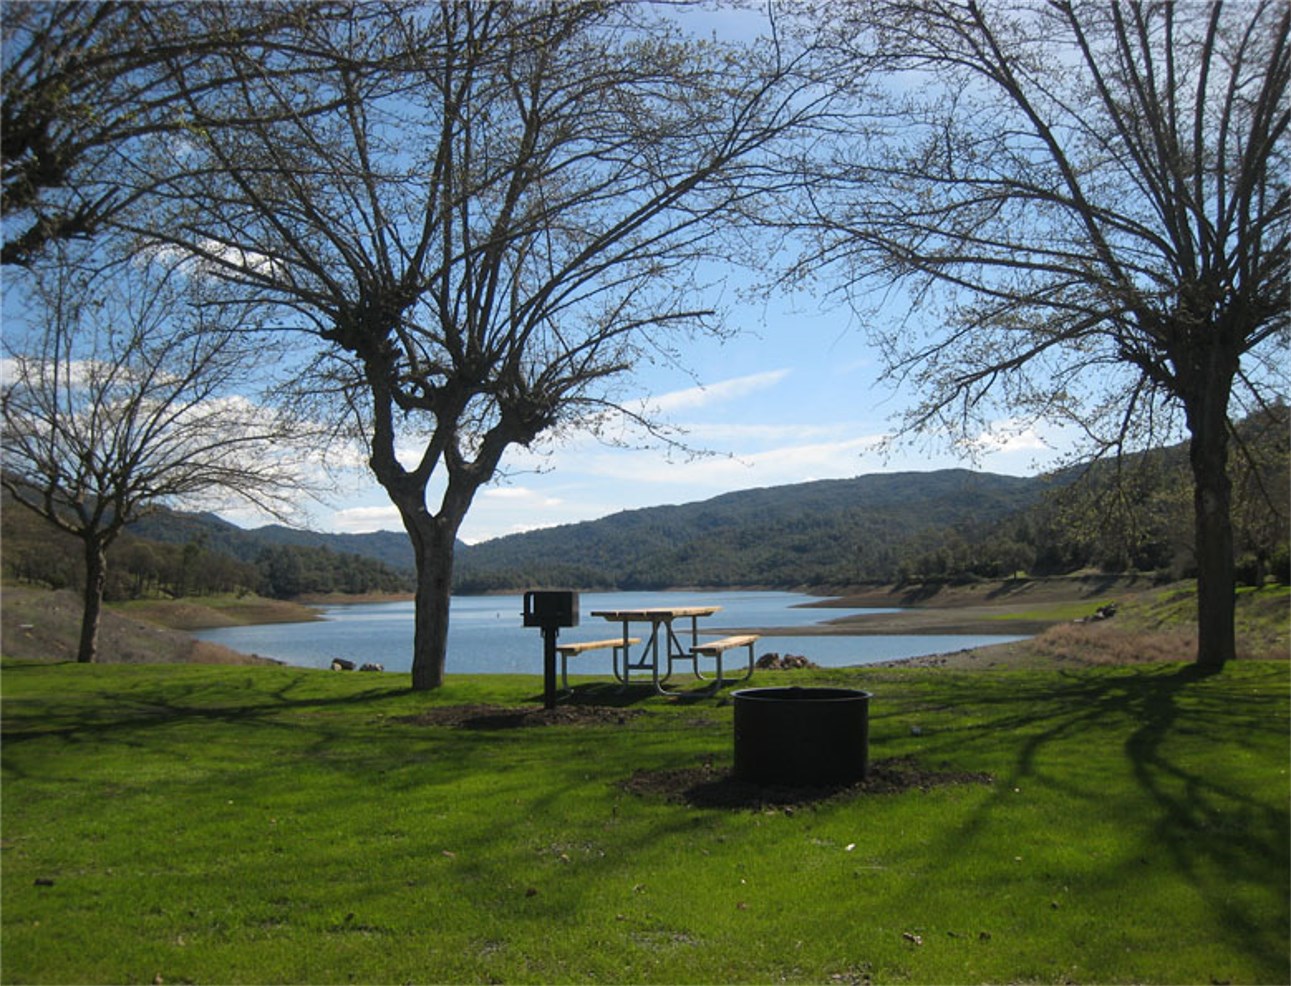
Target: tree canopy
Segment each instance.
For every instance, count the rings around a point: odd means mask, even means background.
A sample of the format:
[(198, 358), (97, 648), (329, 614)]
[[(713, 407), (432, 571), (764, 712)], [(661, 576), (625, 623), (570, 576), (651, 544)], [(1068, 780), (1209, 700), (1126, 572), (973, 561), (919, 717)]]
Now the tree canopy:
[(1291, 254), (1291, 194), (1286, 180), (1291, 7), (1277, 1), (1231, 4), (917, 2), (875, 2), (841, 4), (820, 37), (827, 78), (857, 79), (852, 127), (811, 148), (806, 225), (814, 237), (800, 268), (831, 270), (857, 298), (872, 287), (899, 282), (911, 301), (912, 316), (873, 327), (893, 378), (916, 385), (923, 396), (906, 425), (972, 434), (999, 413), (1073, 422), (1105, 450), (1137, 447), (1182, 425), (1191, 438), (1200, 606), (1199, 661), (1218, 667), (1233, 654), (1231, 493), (1227, 468), (1232, 417), (1257, 410), (1285, 386), (1277, 368), (1289, 341), (1288, 259)]
[[(137, 232), (200, 259), (204, 269), (273, 307), (282, 325), (313, 337), (316, 356), (305, 389), (329, 394), (361, 434), (373, 473), (397, 508), (415, 549), (419, 574), (414, 687), (434, 687), (442, 680), (454, 546), (458, 529), (479, 487), (495, 475), (506, 449), (565, 426), (587, 426), (615, 407), (613, 382), (647, 354), (666, 352), (672, 333), (716, 328), (713, 311), (695, 300), (705, 262), (730, 259), (731, 243), (721, 238), (763, 184), (759, 161), (818, 112), (803, 81), (777, 51), (752, 52), (682, 38), (674, 23), (637, 4), (444, 4), (414, 7), (354, 5), (351, 19), (301, 24), (301, 47), (330, 54), (317, 69), (281, 82), (294, 51), (253, 64), (236, 48), (203, 60), (202, 74), (238, 75), (238, 92), (183, 83), (202, 165), (191, 169), (169, 221)], [(207, 130), (205, 123), (236, 118), (244, 125)]]

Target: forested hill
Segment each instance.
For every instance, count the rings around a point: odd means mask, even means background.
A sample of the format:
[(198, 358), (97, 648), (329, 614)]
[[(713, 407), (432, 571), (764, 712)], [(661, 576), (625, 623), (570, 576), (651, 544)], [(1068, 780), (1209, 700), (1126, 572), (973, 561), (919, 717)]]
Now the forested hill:
[[(1024, 571), (1034, 575), (1057, 575), (1092, 567), (1107, 572), (1157, 572), (1174, 579), (1193, 575), (1191, 478), (1185, 445), (1171, 445), (1104, 461), (1084, 463), (1044, 477), (1023, 478), (960, 470), (881, 474), (736, 492), (698, 503), (625, 511), (604, 519), (510, 536), (475, 545), (459, 552), (456, 574), (457, 591), (473, 592), (544, 587), (652, 589), (686, 586), (760, 586), (785, 588), (968, 578), (1007, 578)], [(1255, 586), (1271, 575), (1285, 582), (1291, 575), (1287, 517), (1291, 514), (1291, 457), (1287, 445), (1288, 411), (1279, 403), (1237, 423), (1230, 473), (1233, 484), (1233, 527), (1238, 578)]]
[[(1185, 578), (1191, 570), (1191, 489), (1185, 447), (1170, 446), (1114, 462), (1092, 463), (1046, 477), (1023, 478), (961, 470), (880, 474), (735, 492), (701, 502), (624, 511), (599, 520), (540, 530), (458, 548), (455, 585), (463, 593), (548, 587), (650, 589), (684, 586), (845, 586), (863, 582), (1011, 576), (1019, 571), (1048, 576), (1093, 567), (1107, 571), (1158, 571)], [(411, 585), (412, 552), (401, 530), (342, 536), (271, 526), (248, 532), (213, 516), (163, 512), (129, 528), (132, 535), (227, 555), (262, 568), (261, 577), (286, 594), (296, 583), (294, 553), (306, 570), (335, 570), (347, 556), (375, 560)], [(1237, 425), (1244, 456), (1234, 456), (1234, 530), (1240, 577), (1256, 585), (1268, 573), (1285, 576), (1288, 565), (1287, 515), (1291, 512), (1286, 409), (1280, 405)], [(388, 582), (383, 574), (343, 572), (333, 582)]]
[[(1184, 578), (1190, 573), (1190, 488), (1184, 449), (1173, 447), (1128, 460), (1123, 469), (1111, 462), (1040, 478), (1020, 478), (960, 470), (882, 474), (743, 491), (696, 503), (624, 511), (604, 519), (536, 531), (459, 548), (455, 588), (462, 593), (547, 587), (647, 589), (690, 586), (840, 587), (863, 582), (1010, 577), (1020, 571), (1049, 576), (1093, 567), (1106, 571), (1157, 571)], [(407, 591), (413, 586), (411, 548), (402, 531), (341, 536), (272, 526), (247, 531), (211, 515), (163, 511), (131, 526), (108, 560), (117, 598), (161, 589), (174, 595), (246, 589), (288, 597), (303, 592)], [(1242, 440), (1261, 467), (1234, 471), (1234, 530), (1241, 579), (1258, 585), (1267, 574), (1288, 579), (1287, 515), (1291, 512), (1285, 416), (1263, 436), (1246, 427)], [(14, 507), (0, 511), (5, 576), (54, 585), (76, 585), (80, 554), (70, 537), (54, 534)]]
[(205, 547), (244, 561), (254, 561), (268, 546), (286, 546), (300, 548), (320, 548), (340, 554), (352, 554), (375, 560), (393, 569), (410, 572), (414, 569), (412, 546), (403, 531), (380, 531), (362, 534), (338, 534), (298, 529), (276, 524), (250, 530), (239, 527), (209, 513), (197, 514), (160, 510), (132, 523), (129, 529), (136, 536), (168, 543), (200, 542)]
[[(560, 585), (587, 588), (658, 588), (685, 584), (778, 586), (840, 584), (894, 577), (903, 561), (944, 541), (947, 530), (976, 545), (1005, 518), (1035, 505), (1053, 482), (960, 470), (868, 475), (846, 480), (828, 480), (735, 492), (700, 502), (624, 511), (602, 519), (509, 536), (458, 549), (456, 586), (461, 593)], [(403, 531), (384, 531), (365, 534), (331, 534), (271, 525), (248, 531), (210, 514), (190, 514), (163, 510), (130, 526), (134, 536), (175, 544), (194, 544), (248, 563), (264, 557), (266, 548), (285, 546), (360, 555), (401, 571), (412, 572), (412, 549)]]
[(893, 577), (903, 559), (925, 539), (951, 529), (960, 536), (977, 541), (1004, 518), (1037, 504), (1053, 481), (956, 470), (867, 475), (847, 480), (821, 481), (731, 493), (702, 502), (625, 511), (599, 520), (518, 534), (473, 545), (459, 554), (457, 586), (466, 592), (548, 585), (649, 589), (683, 585), (725, 586), (748, 585), (784, 586), (840, 584)]

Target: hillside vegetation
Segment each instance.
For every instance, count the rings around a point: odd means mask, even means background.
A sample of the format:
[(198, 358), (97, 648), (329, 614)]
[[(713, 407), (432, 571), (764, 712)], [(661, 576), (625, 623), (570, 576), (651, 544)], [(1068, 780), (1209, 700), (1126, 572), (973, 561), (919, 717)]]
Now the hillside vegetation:
[[(307, 531), (295, 540), (246, 531), (208, 514), (190, 514), (162, 510), (129, 528), (108, 550), (108, 581), (104, 597), (109, 601), (158, 598), (179, 599), (226, 594), (257, 594), (280, 600), (310, 594), (356, 594), (409, 592), (413, 586), (412, 574), (390, 567), (378, 558), (333, 549), (325, 543), (312, 543)], [(0, 556), (6, 581), (77, 591), (85, 584), (81, 542), (6, 498), (0, 517)]]
[[(881, 474), (732, 493), (699, 503), (622, 512), (601, 520), (515, 535), (478, 544), (459, 554), (457, 582), (463, 592), (543, 586), (655, 589), (681, 585), (844, 588), (865, 583), (918, 583), (1009, 578), (1020, 573), (1050, 577), (1088, 570), (1110, 573), (1148, 573), (1165, 582), (1191, 577), (1195, 571), (1192, 545), (1193, 513), (1186, 447), (1170, 446), (1028, 479), (962, 470)], [(1287, 407), (1277, 405), (1242, 422), (1235, 431), (1233, 520), (1239, 579), (1250, 585), (1291, 579), (1288, 528), (1291, 505)]]
[[(863, 584), (922, 584), (1092, 572), (1147, 574), (1165, 583), (1193, 576), (1192, 509), (1185, 448), (1178, 446), (1030, 478), (957, 470), (880, 474), (735, 492), (700, 502), (623, 511), (599, 520), (538, 530), (457, 548), (455, 587), (460, 594), (556, 587), (645, 590), (684, 586), (844, 589)], [(132, 599), (251, 592), (277, 598), (334, 593), (408, 592), (413, 586), (410, 543), (402, 532), (336, 535), (270, 525), (248, 532), (209, 514), (160, 511), (131, 527), (110, 557), (109, 599)], [(1288, 528), (1291, 500), (1285, 406), (1245, 421), (1235, 433), (1233, 517), (1239, 579), (1249, 585), (1291, 580)], [(79, 546), (20, 510), (3, 511), (5, 578), (57, 587), (79, 585)]]
[[(459, 560), (459, 584), (467, 592), (547, 583), (646, 590), (680, 585), (729, 586), (845, 585), (892, 577), (921, 535), (948, 528), (984, 535), (991, 525), (1036, 504), (1050, 485), (1048, 481), (955, 470), (884, 474), (736, 492), (699, 503), (625, 511), (600, 520), (505, 537), (473, 546)], [(992, 563), (982, 560), (998, 575), (1008, 563)]]

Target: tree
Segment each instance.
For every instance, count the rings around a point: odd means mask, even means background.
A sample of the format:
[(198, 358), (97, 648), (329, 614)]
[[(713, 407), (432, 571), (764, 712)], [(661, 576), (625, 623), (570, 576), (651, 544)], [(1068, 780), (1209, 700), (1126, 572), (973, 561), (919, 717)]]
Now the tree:
[(96, 660), (98, 624), (107, 572), (106, 551), (127, 524), (163, 503), (199, 504), (233, 495), (279, 515), (302, 487), (289, 451), (301, 437), (296, 423), (250, 401), (248, 383), (267, 350), (242, 324), (221, 322), (197, 286), (176, 269), (151, 260), (94, 271), (66, 260), (34, 268), (25, 300), (6, 299), (6, 378), (0, 391), (4, 468), (0, 481), (16, 501), (81, 540), (85, 566), (84, 607), (78, 661)]
[(817, 237), (804, 264), (840, 271), (847, 286), (900, 281), (917, 312), (942, 299), (945, 308), (875, 329), (894, 379), (914, 381), (926, 396), (906, 426), (973, 432), (1003, 407), (1016, 414), (1073, 420), (1106, 450), (1119, 452), (1182, 419), (1190, 440), (1198, 582), (1198, 664), (1217, 669), (1234, 655), (1233, 550), (1228, 463), (1232, 410), (1259, 406), (1279, 391), (1276, 362), (1288, 344), (1288, 80), (1291, 68), (1287, 3), (1192, 4), (1061, 0), (1020, 4), (877, 1), (840, 9), (826, 48), (834, 71), (870, 82), (854, 129), (833, 144), (834, 155), (814, 172), (809, 223)]
[[(3, 34), (3, 75), (0, 84), (0, 211), (5, 227), (0, 262), (9, 265), (29, 265), (52, 242), (89, 238), (168, 194), (170, 182), (189, 170), (181, 149), (193, 137), (193, 122), (184, 111), (189, 99), (210, 96), (239, 83), (239, 76), (203, 71), (213, 51), (236, 52), (254, 60), (278, 49), (304, 17), (316, 21), (334, 16), (339, 8), (322, 4), (162, 2), (152, 3), (29, 0), (0, 7), (0, 28)], [(309, 65), (313, 52), (298, 46), (278, 80), (289, 85), (289, 73)], [(244, 118), (204, 119), (207, 130), (240, 126)], [(264, 111), (255, 107), (250, 119), (259, 119)]]
[[(648, 7), (615, 2), (600, 4), (441, 3), (420, 7), (380, 6), (387, 22), (365, 32), (331, 22), (304, 27), (301, 44), (333, 55), (328, 69), (288, 87), (274, 83), (278, 62), (257, 67), (231, 53), (226, 68), (205, 63), (205, 72), (241, 75), (241, 105), (194, 95), (187, 112), (204, 135), (204, 120), (239, 116), (238, 106), (258, 107), (260, 122), (207, 136), (202, 180), (185, 187), (183, 207), (164, 230), (141, 230), (202, 258), (206, 270), (278, 306), (281, 325), (309, 332), (322, 347), (307, 386), (339, 397), (361, 430), (371, 470), (397, 508), (414, 549), (417, 573), (413, 689), (435, 688), (443, 681), (456, 535), (478, 489), (495, 475), (507, 449), (563, 427), (587, 424), (614, 407), (612, 381), (648, 353), (665, 354), (674, 332), (714, 327), (713, 313), (691, 302), (703, 264), (730, 256), (717, 239), (753, 194), (759, 155), (817, 110), (788, 65), (769, 48), (764, 56), (682, 41), (667, 21), (645, 23)], [(296, 101), (336, 108), (310, 116), (292, 113)]]

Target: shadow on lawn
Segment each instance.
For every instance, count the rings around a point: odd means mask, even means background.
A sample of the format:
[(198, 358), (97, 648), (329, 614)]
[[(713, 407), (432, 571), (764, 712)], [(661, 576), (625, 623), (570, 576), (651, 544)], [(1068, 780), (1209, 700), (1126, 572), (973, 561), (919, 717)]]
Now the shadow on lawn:
[[(290, 725), (283, 713), (355, 707), (386, 700), (407, 690), (390, 684), (342, 695), (298, 695), (305, 685), (304, 678), (287, 678), (276, 688), (266, 688), (259, 674), (253, 686), (249, 682), (246, 696), (240, 696), (224, 682), (217, 686), (171, 683), (141, 691), (106, 684), (98, 696), (111, 698), (111, 704), (99, 703), (92, 710), (71, 694), (64, 705), (45, 695), (37, 708), (28, 709), (21, 700), (7, 700), (3, 736), (5, 745), (58, 737), (72, 743), (100, 740), (154, 726), (161, 726), (184, 721), (203, 721), (270, 726)], [(20, 669), (6, 668), (6, 676)]]
[[(639, 705), (648, 701), (660, 701), (675, 705), (694, 705), (706, 703), (729, 701), (730, 688), (715, 692), (705, 685), (661, 696), (655, 691), (652, 684), (646, 683), (624, 686), (611, 682), (589, 682), (572, 686), (570, 692), (561, 694), (558, 704), (567, 706), (625, 708)], [(537, 693), (529, 697), (528, 701), (539, 703), (543, 702), (543, 694)]]
[[(985, 803), (980, 816), (949, 838), (950, 852), (969, 844), (972, 830), (1016, 791), (1043, 784), (1072, 799), (1096, 800), (1108, 796), (1088, 771), (1048, 768), (1047, 757), (1056, 744), (1120, 742), (1137, 787), (1146, 795), (1154, 821), (1150, 829), (1127, 829), (1126, 838), (1167, 853), (1176, 869), (1204, 897), (1218, 922), (1269, 968), (1287, 968), (1285, 893), (1291, 862), (1286, 790), (1254, 793), (1237, 772), (1227, 773), (1205, 760), (1207, 738), (1226, 751), (1223, 762), (1235, 763), (1242, 749), (1259, 749), (1264, 757), (1286, 739), (1287, 667), (1276, 663), (1260, 674), (1245, 668), (1240, 676), (1207, 673), (1194, 666), (1069, 672), (1043, 680), (1024, 679), (1012, 690), (963, 677), (955, 685), (970, 724), (943, 732), (946, 748), (990, 742), (992, 736), (1010, 736), (1009, 745), (1018, 751), (1012, 776), (1000, 776), (994, 796)], [(1252, 916), (1249, 896), (1236, 888), (1258, 886), (1284, 908), (1280, 929)], [(1108, 797), (1105, 817), (1125, 809), (1132, 825), (1142, 818), (1140, 806), (1124, 808)]]

